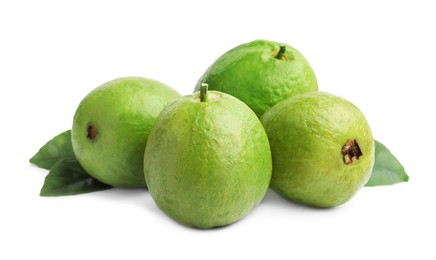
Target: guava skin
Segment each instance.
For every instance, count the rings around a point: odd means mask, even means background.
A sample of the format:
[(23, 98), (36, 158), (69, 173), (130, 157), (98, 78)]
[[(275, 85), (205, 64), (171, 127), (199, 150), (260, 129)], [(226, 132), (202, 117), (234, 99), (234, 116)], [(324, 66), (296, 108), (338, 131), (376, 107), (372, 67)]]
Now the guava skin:
[(154, 80), (138, 77), (127, 77), (116, 79), (108, 82), (95, 89), (84, 98), (79, 105), (74, 116), (72, 131), (72, 142), (75, 155), (86, 172), (96, 179), (108, 185), (120, 187), (146, 187), (143, 171), (143, 156), (148, 135), (159, 113), (168, 103), (180, 97), (178, 93), (165, 84)]
[[(310, 92), (284, 100), (265, 113), (261, 120), (269, 137), (273, 161), (273, 173), (270, 187), (285, 198), (299, 203), (317, 207), (333, 207), (347, 202), (363, 187), (370, 177), (374, 163), (374, 140), (368, 123), (361, 111), (347, 100), (327, 93), (319, 92)], [(356, 140), (362, 154), (359, 158), (347, 163), (342, 153), (343, 146), (350, 140)]]
[(203, 229), (227, 225), (235, 222), (247, 215), (264, 197), (268, 189), (272, 170), (271, 155), (267, 136), (258, 118), (244, 103), (229, 95), (214, 91), (208, 91), (208, 101), (201, 102), (198, 93), (183, 97), (165, 108), (159, 116), (150, 134), (144, 157), (144, 172), (150, 193), (159, 208), (167, 215), (176, 221), (184, 225)]
[[(259, 118), (268, 110), (279, 102), (289, 97), (299, 94), (312, 91), (317, 91), (318, 87), (315, 75), (310, 65), (300, 52), (288, 45), (266, 40), (257, 40), (237, 46), (225, 53), (214, 62), (201, 77), (196, 86), (195, 91), (199, 91), (201, 83), (207, 83), (210, 90), (217, 90), (234, 96), (241, 100), (245, 103), (256, 113)], [(281, 45), (285, 45), (286, 50), (281, 58), (276, 58)]]

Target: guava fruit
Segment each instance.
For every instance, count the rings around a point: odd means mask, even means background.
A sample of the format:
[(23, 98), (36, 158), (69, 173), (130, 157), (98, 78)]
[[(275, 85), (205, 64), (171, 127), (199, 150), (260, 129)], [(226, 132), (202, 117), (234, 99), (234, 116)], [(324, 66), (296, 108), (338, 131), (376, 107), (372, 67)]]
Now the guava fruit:
[(126, 77), (116, 79), (108, 82), (93, 90), (82, 100), (77, 109), (74, 116), (72, 131), (72, 142), (74, 152), (79, 162), (88, 174), (100, 181), (111, 186), (126, 187), (145, 187), (146, 185), (143, 173), (143, 156), (148, 135), (159, 113), (169, 102), (180, 97), (176, 91), (161, 82), (141, 77)]
[(163, 212), (176, 221), (188, 226), (205, 229), (234, 223), (249, 213), (262, 199), (266, 193), (270, 182), (272, 167), (271, 154), (267, 136), (260, 121), (249, 107), (239, 100), (227, 94), (215, 91), (207, 92), (203, 86), (203, 91), (183, 97), (167, 106), (159, 116), (150, 134), (144, 156), (144, 172), (150, 193), (157, 205)]
[(261, 120), (267, 133), (270, 143), (273, 161), (273, 173), (271, 183), (271, 188), (284, 197), (299, 203), (317, 207), (331, 207), (342, 204), (351, 199), (368, 180), (371, 174), (374, 163), (374, 140), (368, 123), (361, 111), (349, 101), (331, 94), (320, 92), (310, 92), (284, 100), (265, 113)]
[(207, 83), (210, 90), (214, 90), (221, 91), (236, 97), (244, 102), (260, 117), (268, 110), (280, 101), (297, 94), (318, 90), (317, 80), (313, 71), (308, 62), (299, 51), (288, 45), (266, 40), (257, 40), (237, 46), (222, 55), (209, 67), (199, 80), (194, 91), (199, 91), (201, 83)]

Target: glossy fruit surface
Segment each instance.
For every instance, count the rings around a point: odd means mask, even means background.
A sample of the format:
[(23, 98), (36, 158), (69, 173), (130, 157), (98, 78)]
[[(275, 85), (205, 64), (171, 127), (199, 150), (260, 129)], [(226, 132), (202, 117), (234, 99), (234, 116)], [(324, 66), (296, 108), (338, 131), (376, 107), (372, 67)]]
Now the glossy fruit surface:
[(233, 223), (245, 216), (260, 202), (266, 193), (270, 182), (272, 166), (270, 149), (267, 136), (258, 118), (244, 103), (233, 97), (224, 93), (214, 91), (210, 91), (202, 102), (199, 92), (184, 97), (166, 107), (159, 116), (150, 134), (144, 157), (145, 175), (149, 190), (158, 207), (166, 214), (175, 220), (185, 225), (204, 229)]
[(231, 95), (236, 97), (244, 102), (260, 117), (268, 110), (279, 102), (289, 97), (299, 94), (312, 91), (317, 91), (318, 87), (315, 75), (310, 65), (300, 52), (288, 45), (266, 40), (257, 40), (237, 46), (225, 53), (216, 60), (207, 70), (199, 80), (194, 91), (199, 91), (201, 83), (207, 83), (210, 90), (217, 90)]
[(369, 126), (362, 112), (349, 101), (331, 94), (320, 92), (312, 92), (293, 97), (281, 102), (266, 113), (261, 120), (268, 135), (272, 151), (273, 165), (273, 174), (271, 182), (271, 187), (284, 197), (300, 203), (318, 207), (330, 207), (342, 204), (351, 199), (368, 180), (371, 174), (374, 162), (374, 140)]
[(145, 180), (143, 174), (143, 156), (148, 135), (159, 113), (171, 101), (181, 96), (178, 93), (163, 83), (154, 80), (138, 77), (128, 77), (112, 80), (102, 85), (91, 92), (82, 100), (75, 113), (72, 130), (72, 142), (75, 155), (86, 172), (98, 180), (111, 186), (132, 187), (146, 187)]

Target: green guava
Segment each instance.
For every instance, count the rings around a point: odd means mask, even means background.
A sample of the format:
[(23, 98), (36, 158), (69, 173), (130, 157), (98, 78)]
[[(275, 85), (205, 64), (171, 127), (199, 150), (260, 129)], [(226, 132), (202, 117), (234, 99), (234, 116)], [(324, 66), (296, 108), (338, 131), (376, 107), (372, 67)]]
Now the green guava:
[(331, 207), (342, 204), (351, 199), (368, 180), (371, 174), (374, 163), (374, 140), (368, 123), (361, 111), (349, 101), (331, 94), (320, 92), (310, 92), (284, 100), (265, 113), (261, 120), (267, 133), (270, 143), (273, 161), (273, 173), (270, 187), (282, 196), (296, 202), (317, 207)]
[(166, 107), (159, 116), (150, 134), (144, 156), (144, 172), (150, 193), (157, 205), (163, 212), (176, 221), (185, 225), (205, 229), (234, 223), (249, 213), (262, 199), (266, 193), (269, 185), (272, 169), (271, 154), (267, 136), (260, 121), (249, 107), (239, 100), (227, 94), (215, 91), (208, 92), (203, 88), (201, 93), (196, 93), (184, 97)]
[(122, 187), (145, 187), (146, 185), (143, 173), (143, 156), (148, 135), (159, 113), (169, 102), (180, 97), (178, 93), (165, 84), (154, 80), (138, 77), (127, 77), (116, 79), (108, 82), (95, 89), (82, 100), (75, 113), (72, 130), (72, 142), (75, 155), (86, 172), (96, 179), (108, 185)]
[(256, 40), (238, 46), (225, 53), (214, 62), (201, 77), (196, 86), (195, 91), (199, 91), (201, 83), (208, 83), (209, 89), (220, 91), (236, 97), (244, 102), (260, 117), (268, 110), (279, 102), (289, 97), (299, 94), (311, 91), (317, 91), (318, 87), (315, 75), (310, 65), (300, 52), (288, 45), (266, 40)]

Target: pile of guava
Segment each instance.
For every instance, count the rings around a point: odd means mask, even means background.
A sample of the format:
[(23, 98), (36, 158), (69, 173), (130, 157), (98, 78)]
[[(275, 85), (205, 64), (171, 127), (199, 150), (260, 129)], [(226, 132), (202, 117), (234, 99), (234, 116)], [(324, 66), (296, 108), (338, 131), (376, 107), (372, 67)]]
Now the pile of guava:
[(117, 187), (130, 188), (147, 188), (156, 204), (165, 214), (183, 225), (204, 229), (232, 224), (247, 215), (262, 201), (269, 187), (283, 197), (295, 203), (322, 208), (338, 206), (348, 201), (364, 186), (386, 185), (408, 181), (408, 176), (399, 162), (384, 145), (374, 139), (368, 122), (362, 112), (349, 101), (336, 95), (319, 91), (314, 71), (301, 53), (289, 45), (265, 40), (257, 40), (237, 46), (218, 57), (199, 79), (193, 94), (182, 96), (164, 83), (143, 77), (127, 77), (111, 80), (92, 90), (80, 103), (74, 115), (71, 130), (65, 131), (48, 142), (30, 159), (31, 163), (48, 170), (40, 196), (58, 196), (79, 194)]

